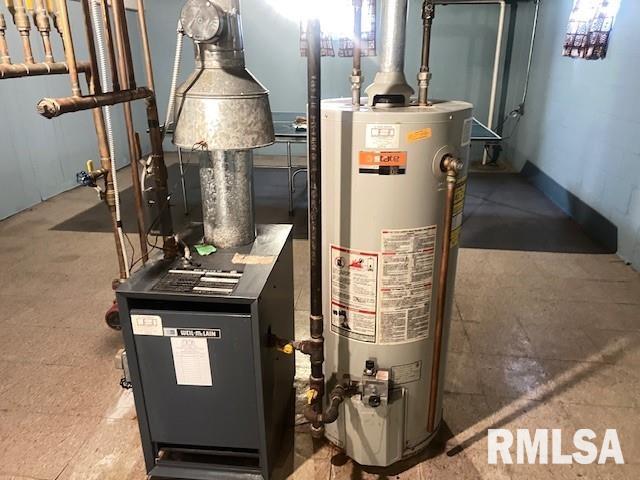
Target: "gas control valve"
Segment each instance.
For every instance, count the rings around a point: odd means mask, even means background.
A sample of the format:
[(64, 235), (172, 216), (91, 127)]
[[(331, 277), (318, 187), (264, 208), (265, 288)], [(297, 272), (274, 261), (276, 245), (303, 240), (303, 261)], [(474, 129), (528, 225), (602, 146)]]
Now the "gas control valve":
[(373, 360), (366, 360), (365, 367), (361, 382), (362, 390), (361, 392), (364, 405), (372, 408), (376, 408), (388, 402), (389, 384), (390, 372), (386, 369), (378, 369)]

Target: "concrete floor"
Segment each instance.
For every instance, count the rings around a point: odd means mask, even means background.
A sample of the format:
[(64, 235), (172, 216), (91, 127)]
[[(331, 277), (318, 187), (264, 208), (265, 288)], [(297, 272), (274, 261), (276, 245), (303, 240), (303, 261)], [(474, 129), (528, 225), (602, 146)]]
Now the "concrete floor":
[[(313, 445), (304, 425), (297, 428), (294, 479), (514, 479), (583, 478), (604, 480), (640, 478), (640, 275), (613, 255), (577, 254), (497, 250), (461, 249), (456, 290), (456, 307), (449, 350), (445, 403), (445, 423), (440, 444), (400, 469), (383, 471), (368, 470), (355, 464), (328, 445)], [(119, 372), (114, 369), (113, 355), (121, 344), (120, 334), (107, 329), (102, 318), (113, 297), (109, 287), (115, 271), (112, 234), (62, 231), (52, 228), (97, 203), (91, 190), (77, 188), (0, 223), (0, 332), (0, 479), (77, 479), (136, 480), (145, 478), (131, 393), (119, 388)], [(606, 428), (617, 428), (627, 465), (565, 466), (491, 466), (487, 464), (487, 428), (563, 428), (566, 443), (577, 428), (592, 428), (601, 436)], [(299, 334), (305, 336), (309, 303), (307, 241), (295, 240), (296, 323)], [(298, 384), (302, 389), (308, 374), (305, 359), (299, 358)]]

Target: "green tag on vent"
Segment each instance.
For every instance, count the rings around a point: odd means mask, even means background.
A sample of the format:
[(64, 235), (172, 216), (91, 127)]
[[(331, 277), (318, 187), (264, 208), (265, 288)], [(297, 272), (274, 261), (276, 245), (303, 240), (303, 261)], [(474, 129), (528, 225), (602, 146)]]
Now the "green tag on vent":
[(200, 256), (207, 256), (212, 254), (216, 252), (218, 250), (212, 245), (200, 244), (195, 246), (195, 248), (197, 252)]

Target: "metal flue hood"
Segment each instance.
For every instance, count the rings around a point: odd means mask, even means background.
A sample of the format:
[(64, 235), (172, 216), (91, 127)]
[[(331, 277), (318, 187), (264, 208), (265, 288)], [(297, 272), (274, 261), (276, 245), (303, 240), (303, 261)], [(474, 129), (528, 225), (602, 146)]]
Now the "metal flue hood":
[(245, 67), (239, 0), (188, 0), (182, 10), (181, 20), (184, 33), (194, 41), (197, 68), (177, 90), (176, 97), (174, 143), (184, 149), (192, 149), (197, 145), (199, 149), (212, 150), (246, 150), (265, 146), (274, 143), (274, 134), (268, 92)]

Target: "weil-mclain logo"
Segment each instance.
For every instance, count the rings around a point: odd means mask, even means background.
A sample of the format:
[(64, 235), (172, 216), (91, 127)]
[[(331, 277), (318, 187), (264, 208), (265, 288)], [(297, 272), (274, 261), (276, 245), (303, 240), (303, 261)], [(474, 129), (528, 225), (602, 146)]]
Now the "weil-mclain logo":
[(527, 429), (517, 429), (515, 433), (506, 429), (488, 429), (488, 463), (494, 465), (499, 463), (506, 464), (573, 464), (603, 464), (607, 463), (624, 464), (624, 460), (618, 435), (616, 429), (608, 429), (600, 436), (590, 429), (578, 429), (573, 436), (573, 448), (562, 445), (562, 429), (538, 429), (531, 431)]

